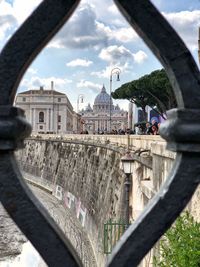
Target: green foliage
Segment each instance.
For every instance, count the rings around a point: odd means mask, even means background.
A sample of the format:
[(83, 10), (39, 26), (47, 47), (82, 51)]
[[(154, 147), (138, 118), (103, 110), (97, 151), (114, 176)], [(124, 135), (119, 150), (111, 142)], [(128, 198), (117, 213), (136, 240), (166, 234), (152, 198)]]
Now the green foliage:
[(160, 242), (161, 251), (160, 260), (157, 258), (154, 259), (154, 266), (157, 267), (200, 267), (200, 223), (194, 221), (193, 217), (186, 212), (177, 219), (175, 223), (167, 232), (164, 237)]
[(166, 74), (165, 70), (161, 70), (157, 70), (153, 72), (148, 75), (143, 76), (137, 80), (132, 81), (123, 85), (112, 93), (112, 97), (115, 99), (126, 99), (136, 104), (137, 106), (142, 108), (143, 112), (145, 112), (145, 108), (147, 105), (158, 112), (161, 116), (166, 113), (166, 111), (176, 106), (176, 102), (172, 87)]

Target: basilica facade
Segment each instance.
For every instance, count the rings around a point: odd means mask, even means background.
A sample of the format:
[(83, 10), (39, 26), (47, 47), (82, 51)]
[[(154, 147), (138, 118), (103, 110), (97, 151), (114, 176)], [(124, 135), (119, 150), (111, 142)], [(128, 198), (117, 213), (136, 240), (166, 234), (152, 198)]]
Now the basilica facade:
[(103, 86), (100, 93), (99, 93), (96, 97), (92, 108), (90, 104), (85, 108), (81, 112), (83, 126), (83, 130), (88, 132), (89, 133), (105, 133), (122, 130), (126, 130), (127, 127), (128, 113), (122, 109), (117, 105), (113, 105), (113, 103), (112, 99), (108, 93), (106, 91), (105, 86)]

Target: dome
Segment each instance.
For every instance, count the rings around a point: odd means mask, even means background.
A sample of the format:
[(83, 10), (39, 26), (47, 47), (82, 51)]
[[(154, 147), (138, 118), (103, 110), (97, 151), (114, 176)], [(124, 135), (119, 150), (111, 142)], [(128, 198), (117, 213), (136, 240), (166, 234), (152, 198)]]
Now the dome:
[(86, 112), (92, 112), (93, 111), (89, 103), (88, 105), (85, 109)]
[(104, 104), (110, 105), (110, 101), (111, 101), (111, 105), (113, 104), (112, 99), (112, 97), (110, 100), (110, 95), (107, 93), (105, 88), (103, 84), (103, 86), (102, 89), (100, 93), (100, 94), (97, 95), (94, 102), (94, 105), (106, 105)]

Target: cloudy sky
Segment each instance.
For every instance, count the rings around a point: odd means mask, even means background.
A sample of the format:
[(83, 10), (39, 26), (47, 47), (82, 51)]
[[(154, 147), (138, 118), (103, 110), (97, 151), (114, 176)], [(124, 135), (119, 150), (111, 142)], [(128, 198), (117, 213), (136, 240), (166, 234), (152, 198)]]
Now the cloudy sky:
[[(46, 88), (50, 88), (50, 83), (52, 79), (55, 84), (55, 89), (66, 93), (75, 109), (79, 94), (84, 94), (84, 106), (89, 102), (93, 104), (94, 98), (100, 90), (103, 83), (109, 93), (109, 78), (111, 69), (117, 67), (121, 69), (120, 82), (117, 82), (114, 74), (112, 84), (113, 90), (122, 84), (140, 77), (141, 76), (161, 67), (159, 62), (121, 15), (114, 4), (111, 0), (83, 0), (68, 22), (40, 54), (30, 67), (23, 78), (19, 87), (18, 92), (33, 88), (38, 88), (41, 84)], [(185, 42), (197, 62), (197, 52), (198, 28), (200, 25), (200, 0), (151, 0), (153, 2), (177, 31)], [(0, 50), (9, 38), (25, 19), (37, 6), (42, 0), (0, 0)], [(128, 102), (124, 100), (119, 102), (123, 108), (127, 108)]]

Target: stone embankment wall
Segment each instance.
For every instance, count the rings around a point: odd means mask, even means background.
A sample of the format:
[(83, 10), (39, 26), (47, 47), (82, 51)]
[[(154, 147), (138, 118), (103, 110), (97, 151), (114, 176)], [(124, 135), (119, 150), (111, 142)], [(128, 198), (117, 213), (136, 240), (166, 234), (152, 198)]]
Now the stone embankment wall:
[(103, 229), (104, 225), (110, 218), (114, 221), (118, 220), (123, 217), (123, 204), (124, 176), (120, 168), (120, 164), (121, 150), (116, 150), (112, 147), (108, 148), (105, 144), (98, 144), (94, 145), (86, 142), (66, 142), (62, 140), (54, 140), (30, 139), (26, 141), (26, 148), (17, 152), (17, 156), (23, 171), (30, 174), (33, 178), (46, 187), (63, 205), (66, 209), (70, 209), (86, 231), (91, 242), (94, 254), (99, 267), (104, 266), (106, 258), (103, 252)]
[(13, 221), (3, 207), (1, 203), (0, 205), (0, 266), (9, 266), (8, 263), (9, 259), (10, 261), (14, 258), (21, 254), (23, 245), (26, 241), (26, 238)]
[[(62, 203), (64, 207), (70, 209), (86, 231), (91, 242), (98, 267), (104, 266), (105, 261), (105, 257), (103, 253), (103, 225), (108, 219), (117, 220), (123, 217), (124, 197), (124, 176), (120, 168), (120, 159), (122, 155), (129, 147), (135, 160), (130, 197), (130, 208), (132, 222), (136, 219), (147, 204), (158, 191), (162, 183), (166, 180), (168, 175), (174, 164), (175, 153), (165, 150), (165, 141), (158, 136), (139, 136), (133, 135), (129, 136), (83, 135), (66, 135), (68, 136), (56, 137), (50, 136), (37, 137), (27, 140), (25, 149), (18, 152), (18, 158), (23, 170), (31, 174), (44, 186), (52, 191), (54, 196)], [(187, 207), (194, 216), (196, 220), (200, 220), (200, 211), (199, 207), (200, 199), (200, 190), (198, 189)], [(149, 266), (153, 255), (152, 251), (139, 266)]]
[[(72, 245), (81, 259), (84, 267), (98, 267), (90, 240), (89, 241), (87, 230), (82, 227), (80, 222), (73, 214), (70, 209), (66, 209), (65, 205), (61, 205), (60, 200), (56, 198), (51, 194), (49, 194), (48, 187), (45, 192), (43, 188), (37, 188), (39, 187), (34, 185), (29, 185), (34, 194), (37, 198), (43, 205), (57, 224), (62, 230), (65, 235), (70, 240)], [(25, 178), (29, 181), (33, 178), (26, 174), (25, 174)], [(39, 265), (41, 267), (47, 267), (47, 265), (41, 262)]]

